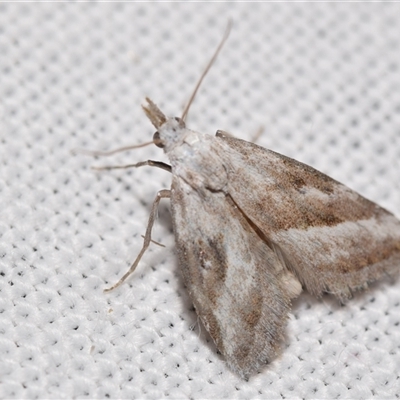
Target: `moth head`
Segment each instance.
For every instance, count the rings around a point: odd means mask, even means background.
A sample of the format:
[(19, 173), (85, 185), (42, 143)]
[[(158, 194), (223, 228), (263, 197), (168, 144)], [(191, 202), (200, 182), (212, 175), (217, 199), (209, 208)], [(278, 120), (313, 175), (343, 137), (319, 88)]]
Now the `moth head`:
[(153, 141), (156, 146), (162, 148), (168, 147), (178, 142), (180, 137), (179, 132), (180, 131), (185, 128), (185, 124), (183, 120), (177, 117), (173, 118), (167, 118), (155, 104), (148, 98), (146, 98), (147, 104), (146, 106), (142, 106), (147, 116), (151, 122), (157, 129), (153, 136)]

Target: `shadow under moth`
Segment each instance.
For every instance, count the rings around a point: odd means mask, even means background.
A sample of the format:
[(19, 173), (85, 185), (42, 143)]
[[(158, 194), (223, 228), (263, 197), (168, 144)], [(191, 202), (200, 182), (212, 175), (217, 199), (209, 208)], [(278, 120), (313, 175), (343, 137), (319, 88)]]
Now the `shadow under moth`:
[[(150, 160), (131, 165), (99, 168), (106, 169), (151, 166), (169, 171), (172, 175), (171, 190), (159, 190), (152, 207), (142, 249), (129, 271), (108, 291), (117, 287), (133, 272), (151, 242), (151, 232), (161, 198), (170, 198), (173, 224), (179, 261), (185, 284), (199, 316), (230, 368), (243, 378), (248, 378), (276, 356), (285, 328), (292, 299), (298, 296), (303, 287), (316, 297), (328, 292), (345, 302), (355, 291), (366, 288), (369, 283), (385, 275), (394, 275), (400, 270), (400, 222), (394, 215), (340, 183), (309, 166), (252, 143), (232, 137), (220, 130), (213, 136), (192, 131), (185, 126), (185, 118), (199, 86), (230, 32), (229, 28), (197, 85), (181, 118), (168, 118), (149, 98), (143, 109), (156, 130), (151, 143), (163, 149), (171, 164)], [(92, 155), (106, 155), (140, 146), (131, 146), (108, 153), (91, 152)]]

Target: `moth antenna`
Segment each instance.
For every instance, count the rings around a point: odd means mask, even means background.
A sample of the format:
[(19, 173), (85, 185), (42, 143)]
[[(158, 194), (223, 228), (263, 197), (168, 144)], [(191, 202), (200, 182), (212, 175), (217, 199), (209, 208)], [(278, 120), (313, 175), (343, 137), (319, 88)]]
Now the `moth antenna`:
[(214, 63), (230, 33), (232, 25), (232, 20), (230, 19), (229, 18), (228, 23), (224, 35), (214, 54), (210, 60), (200, 78), (197, 83), (193, 92), (183, 112), (181, 119), (185, 121), (187, 115), (190, 107), (193, 102), (198, 90), (209, 70)]

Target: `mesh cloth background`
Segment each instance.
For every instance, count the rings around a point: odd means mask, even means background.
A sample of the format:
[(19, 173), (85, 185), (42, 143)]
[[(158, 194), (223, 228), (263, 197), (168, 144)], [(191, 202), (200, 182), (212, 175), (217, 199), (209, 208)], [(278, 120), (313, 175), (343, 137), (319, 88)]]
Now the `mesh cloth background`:
[(229, 371), (199, 321), (183, 284), (176, 256), (168, 201), (162, 201), (152, 237), (166, 245), (166, 249), (152, 244), (134, 275), (120, 288), (107, 295), (102, 290), (120, 278), (140, 250), (152, 201), (158, 189), (169, 188), (171, 177), (167, 172), (152, 168), (105, 172), (91, 170), (92, 165), (132, 163), (148, 159), (167, 160), (155, 145), (103, 160), (70, 153), (73, 148), (108, 149), (151, 140), (154, 130), (139, 107), (147, 95), (169, 115), (180, 115), (189, 95), (224, 32), (229, 17), (235, 22), (230, 37), (189, 112), (188, 127), (212, 134), (220, 128), (249, 141), (262, 126), (264, 130), (257, 143), (317, 167), (400, 216), (399, 164), (400, 154), (400, 3), (188, 3), (82, 3), (0, 4), (0, 197), (0, 398), (293, 398), (391, 399), (400, 397), (400, 280), (383, 279), (342, 307), (330, 295), (317, 300), (305, 292), (295, 301), (281, 356), (246, 383)]

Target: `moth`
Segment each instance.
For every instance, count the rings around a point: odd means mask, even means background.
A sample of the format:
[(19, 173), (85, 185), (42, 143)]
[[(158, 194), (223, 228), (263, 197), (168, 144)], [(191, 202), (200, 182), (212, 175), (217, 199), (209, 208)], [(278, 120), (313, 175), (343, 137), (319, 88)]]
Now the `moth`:
[[(203, 78), (214, 61), (228, 34), (228, 30), (201, 78), (181, 118), (168, 118), (149, 98), (142, 108), (156, 129), (151, 143), (161, 148), (169, 158), (170, 164), (150, 160), (126, 166), (102, 167), (106, 169), (151, 166), (169, 171), (172, 175), (171, 190), (159, 190), (152, 207), (142, 249), (129, 270), (109, 291), (120, 285), (135, 269), (152, 240), (151, 232), (161, 198), (170, 198), (173, 225), (179, 261), (184, 281), (199, 317), (231, 369), (245, 380), (275, 358), (282, 340), (292, 300), (300, 294), (303, 288), (317, 297), (328, 291), (342, 301), (349, 299), (355, 291), (366, 288), (369, 283), (383, 276), (398, 273), (400, 264), (400, 222), (394, 215), (335, 180), (307, 165), (252, 143), (232, 137), (221, 130), (214, 136), (196, 132), (186, 127), (185, 116)], [(96, 156), (114, 153), (90, 153)], [(131, 146), (118, 151), (139, 147)]]

